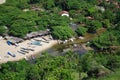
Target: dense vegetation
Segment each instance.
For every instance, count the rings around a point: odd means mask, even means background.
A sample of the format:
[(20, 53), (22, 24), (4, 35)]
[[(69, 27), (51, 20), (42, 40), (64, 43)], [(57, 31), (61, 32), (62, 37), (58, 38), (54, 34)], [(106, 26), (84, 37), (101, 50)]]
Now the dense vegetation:
[[(72, 52), (68, 52), (63, 56), (59, 56), (55, 57), (45, 54), (31, 63), (31, 62), (23, 60), (16, 62), (9, 62), (5, 64), (1, 64), (0, 71), (0, 80), (119, 80), (120, 68), (120, 50), (119, 52), (120, 46), (120, 10), (114, 2), (118, 2), (118, 4), (120, 4), (120, 0), (114, 0), (110, 2), (106, 2), (105, 0), (101, 0), (101, 3), (97, 0), (7, 0), (5, 4), (0, 5), (0, 35), (5, 35), (7, 34), (23, 38), (28, 33), (35, 31), (43, 30), (47, 29), (47, 28), (51, 30), (51, 33), (55, 39), (60, 39), (64, 40), (74, 36), (84, 36), (86, 33), (97, 34), (96, 32), (98, 29), (105, 28), (106, 30), (105, 32), (99, 35), (92, 40), (90, 40), (90, 46), (96, 49), (81, 56), (76, 53)], [(62, 16), (61, 17), (60, 13), (63, 9), (69, 12), (70, 17)], [(75, 30), (71, 27), (70, 26), (71, 23), (78, 25), (76, 29)]]
[(0, 72), (0, 79), (3, 80), (85, 80), (83, 79), (88, 80), (106, 80), (105, 76), (111, 76), (107, 79), (111, 78), (111, 80), (115, 80), (119, 79), (120, 73), (119, 71), (116, 72), (117, 69), (118, 71), (120, 67), (120, 58), (119, 53), (117, 54), (103, 54), (90, 52), (85, 54), (81, 56), (79, 54), (69, 51), (63, 56), (58, 56), (54, 57), (49, 55), (46, 53), (44, 53), (41, 57), (31, 61), (27, 61), (23, 60), (16, 62), (8, 62), (4, 64), (1, 65)]
[[(119, 22), (119, 14), (116, 14), (117, 13), (117, 9), (115, 14), (114, 16), (112, 13), (113, 12), (115, 12), (114, 8), (111, 12), (111, 8), (110, 6), (111, 4), (113, 5), (112, 7), (116, 6), (115, 5), (111, 3), (110, 4), (108, 4), (105, 2), (100, 3), (96, 0), (92, 1), (86, 0), (85, 1), (81, 0), (73, 0), (75, 1), (67, 0), (69, 1), (65, 0), (64, 1), (60, 0), (56, 1), (57, 0), (45, 0), (47, 1), (41, 0), (7, 0), (5, 4), (0, 5), (0, 25), (0, 30), (4, 30), (0, 32), (1, 35), (5, 35), (8, 34), (13, 36), (22, 37), (22, 38), (26, 36), (26, 34), (31, 32), (36, 31), (48, 29), (54, 28), (57, 26), (69, 26), (71, 22), (81, 26), (82, 23), (87, 29), (88, 30), (83, 30), (82, 34), (78, 34), (82, 32), (79, 30), (80, 32), (77, 31), (78, 36), (79, 35), (83, 35), (83, 32), (85, 33), (88, 32), (93, 33), (98, 29), (104, 27), (102, 26), (109, 27), (110, 22), (114, 22), (114, 20), (118, 20)], [(69, 12), (70, 17), (62, 16), (59, 14), (64, 10), (65, 10)], [(97, 8), (97, 6), (102, 6), (107, 10), (103, 11), (101, 9)], [(65, 35), (58, 35), (57, 38), (60, 39), (67, 39), (70, 37), (64, 38), (59, 38), (59, 36), (63, 36), (62, 37)], [(70, 35), (69, 32), (67, 33), (64, 32), (64, 34), (69, 35), (72, 37), (74, 35)], [(5, 29), (2, 27), (1, 26), (5, 26), (6, 27)], [(88, 18), (89, 17), (93, 18), (92, 19), (92, 20)], [(56, 38), (57, 37), (53, 35), (53, 37), (54, 37)], [(116, 18), (117, 15), (117, 19)], [(56, 32), (57, 34), (57, 31)]]

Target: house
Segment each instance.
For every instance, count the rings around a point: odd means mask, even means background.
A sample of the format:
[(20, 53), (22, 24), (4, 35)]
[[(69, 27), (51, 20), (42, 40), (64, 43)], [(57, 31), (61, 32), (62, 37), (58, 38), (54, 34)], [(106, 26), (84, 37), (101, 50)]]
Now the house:
[(59, 14), (62, 16), (66, 16), (69, 17), (69, 12), (65, 11), (61, 11)]

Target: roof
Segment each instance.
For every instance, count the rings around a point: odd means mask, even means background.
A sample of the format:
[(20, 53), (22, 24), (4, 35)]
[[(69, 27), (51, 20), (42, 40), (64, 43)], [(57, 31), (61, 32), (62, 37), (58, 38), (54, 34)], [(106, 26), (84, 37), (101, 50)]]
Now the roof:
[(35, 38), (33, 37), (41, 36), (49, 34), (49, 31), (45, 30), (47, 31), (41, 31), (28, 33), (25, 37), (25, 39), (30, 38)]
[(69, 12), (67, 11), (62, 11), (59, 13), (60, 15), (65, 14), (69, 14)]
[(90, 16), (85, 17), (90, 20), (93, 20), (94, 18)]
[(9, 36), (5, 36), (6, 39), (13, 43), (17, 43), (23, 41), (23, 39), (17, 37)]

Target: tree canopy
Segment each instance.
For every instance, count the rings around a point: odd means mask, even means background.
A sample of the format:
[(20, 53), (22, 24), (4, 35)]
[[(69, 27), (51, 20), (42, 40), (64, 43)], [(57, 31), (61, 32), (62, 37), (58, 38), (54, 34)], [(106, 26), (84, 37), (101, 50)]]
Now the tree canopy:
[(63, 40), (68, 39), (74, 36), (75, 33), (73, 31), (70, 27), (64, 26), (56, 26), (52, 28), (52, 34), (55, 39), (62, 39)]

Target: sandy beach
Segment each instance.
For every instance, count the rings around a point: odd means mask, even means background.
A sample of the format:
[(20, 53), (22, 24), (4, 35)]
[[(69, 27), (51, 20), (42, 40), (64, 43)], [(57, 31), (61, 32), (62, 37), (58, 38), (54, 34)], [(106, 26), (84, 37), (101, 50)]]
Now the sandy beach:
[[(56, 44), (57, 44), (57, 40), (49, 40), (49, 43), (43, 42), (39, 43), (42, 44), (41, 46), (28, 44), (32, 42), (30, 41), (36, 41), (33, 39), (29, 40), (26, 40), (20, 43), (18, 43), (18, 46), (13, 45), (9, 45), (6, 43), (7, 41), (3, 39), (1, 39), (0, 42), (0, 63), (5, 63), (9, 61), (17, 61), (25, 58), (26, 57), (30, 57), (28, 56), (34, 55), (38, 53), (42, 53), (40, 52), (44, 51), (49, 48)], [(21, 48), (25, 48), (34, 49), (34, 51), (29, 51), (29, 53), (24, 54), (17, 52), (21, 50)], [(9, 52), (10, 52), (16, 55), (16, 57), (13, 57), (7, 54)], [(42, 40), (44, 40), (40, 37), (36, 38), (35, 39)]]
[(0, 4), (2, 4), (6, 2), (6, 0), (0, 0)]

